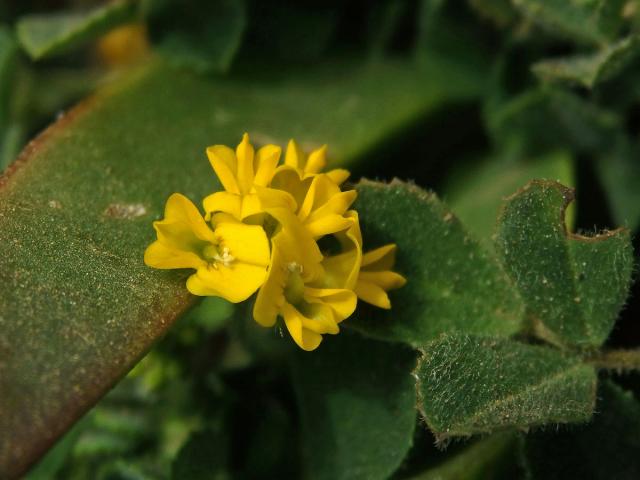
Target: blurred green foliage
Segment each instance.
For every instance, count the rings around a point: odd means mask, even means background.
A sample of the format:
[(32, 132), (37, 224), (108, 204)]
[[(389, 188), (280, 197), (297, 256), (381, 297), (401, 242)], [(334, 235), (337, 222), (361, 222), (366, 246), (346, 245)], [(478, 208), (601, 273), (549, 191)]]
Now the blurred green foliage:
[[(622, 225), (637, 233), (640, 222), (640, 0), (421, 0), (347, 1), (121, 0), (107, 4), (85, 0), (27, 1), (0, 3), (0, 171), (8, 166), (32, 137), (82, 97), (130, 73), (121, 53), (100, 47), (104, 33), (135, 22), (149, 44), (148, 55), (165, 57), (171, 65), (212, 79), (237, 73), (254, 78), (267, 68), (287, 74), (320, 63), (378, 62), (388, 58), (410, 60), (417, 70), (430, 67), (432, 81), (457, 93), (445, 107), (428, 112), (353, 163), (355, 176), (414, 179), (419, 187), (436, 189), (448, 204), (414, 186), (361, 183), (359, 207), (369, 248), (389, 240), (399, 243), (399, 264), (410, 283), (392, 298), (398, 310), (374, 316), (364, 308), (353, 321), (354, 332), (327, 341), (326, 349), (306, 357), (293, 351), (278, 329), (262, 330), (247, 317), (246, 309), (208, 298), (181, 318), (162, 341), (29, 472), (27, 479), (44, 479), (355, 478), (563, 478), (578, 471), (591, 478), (637, 478), (640, 382), (636, 375), (622, 381), (616, 376), (599, 383), (595, 419), (586, 425), (557, 427), (557, 423), (587, 421), (593, 409), (595, 377), (587, 347), (639, 347), (640, 329), (634, 320), (640, 309), (637, 287), (627, 296), (634, 260), (628, 232), (603, 247), (564, 236), (566, 223), (586, 232)], [(457, 435), (551, 424), (535, 434), (500, 433), (442, 450), (433, 449), (436, 439), (416, 417), (412, 385), (413, 353), (404, 343), (422, 349), (418, 370), (422, 415), (441, 442)], [(501, 201), (534, 178), (546, 178), (577, 187), (577, 206), (565, 223), (556, 183)], [(541, 277), (559, 280), (544, 287), (558, 293), (554, 300), (538, 290)], [(407, 93), (407, 104), (425, 97), (419, 87)], [(502, 337), (492, 338), (458, 335), (456, 331)], [(449, 238), (437, 246), (427, 243), (435, 236)], [(530, 345), (544, 339), (560, 348)], [(613, 382), (623, 383), (637, 395), (625, 392)]]

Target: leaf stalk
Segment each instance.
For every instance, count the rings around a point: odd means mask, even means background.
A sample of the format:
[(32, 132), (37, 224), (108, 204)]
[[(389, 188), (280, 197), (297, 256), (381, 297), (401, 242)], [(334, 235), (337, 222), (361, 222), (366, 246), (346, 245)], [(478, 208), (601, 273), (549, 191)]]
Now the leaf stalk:
[(640, 371), (640, 349), (630, 349), (628, 350), (622, 349), (620, 350), (612, 350), (601, 352), (588, 360), (591, 363), (598, 369), (603, 369), (622, 373), (636, 371)]

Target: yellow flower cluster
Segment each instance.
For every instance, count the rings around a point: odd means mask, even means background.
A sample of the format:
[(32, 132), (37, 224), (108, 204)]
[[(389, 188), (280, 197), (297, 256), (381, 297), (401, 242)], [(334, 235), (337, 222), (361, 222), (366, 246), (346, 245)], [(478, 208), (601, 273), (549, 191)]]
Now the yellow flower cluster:
[(306, 156), (292, 139), (289, 143), (283, 164), (279, 165), (282, 149), (275, 145), (267, 145), (255, 151), (246, 133), (235, 151), (224, 145), (207, 147), (207, 156), (224, 189), (203, 199), (205, 217), (187, 197), (177, 193), (171, 195), (166, 203), (164, 220), (153, 222), (158, 238), (146, 250), (144, 260), (148, 266), (163, 269), (190, 268), (197, 270), (187, 280), (187, 290), (196, 295), (222, 297), (232, 302), (244, 301), (258, 290), (253, 311), (254, 318), (261, 326), (272, 327), (280, 316), (295, 342), (304, 350), (314, 350), (321, 343), (323, 334), (338, 334), (340, 323), (354, 312), (358, 299), (388, 310), (391, 306), (386, 291), (403, 286), (406, 279), (392, 271), (396, 245), (387, 245), (364, 254), (357, 212), (349, 209), (357, 195), (355, 190), (342, 191), (340, 186), (350, 174), (341, 168), (321, 173), (326, 164), (326, 145)]

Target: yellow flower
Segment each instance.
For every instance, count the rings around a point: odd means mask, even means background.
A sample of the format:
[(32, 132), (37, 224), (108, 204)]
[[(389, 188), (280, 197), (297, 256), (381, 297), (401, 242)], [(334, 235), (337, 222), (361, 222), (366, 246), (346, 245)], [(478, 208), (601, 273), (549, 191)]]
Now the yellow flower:
[(141, 23), (132, 23), (114, 29), (100, 38), (97, 43), (97, 48), (98, 58), (110, 67), (119, 67), (132, 65), (139, 62), (149, 55), (150, 49), (150, 45), (148, 37), (147, 27)]
[[(274, 145), (267, 145), (261, 148), (256, 153), (249, 140), (249, 136), (245, 133), (235, 152), (229, 147), (222, 145), (209, 146), (206, 151), (210, 162), (223, 187), (224, 191), (214, 193), (206, 197), (203, 202), (207, 221), (211, 218), (212, 214), (219, 212), (227, 213), (239, 220), (243, 220), (262, 211), (255, 187), (265, 187), (269, 185), (272, 179), (281, 155), (281, 148)], [(280, 199), (281, 204), (290, 201), (291, 197), (284, 192), (275, 192), (274, 197)]]
[(183, 195), (174, 193), (167, 200), (164, 219), (153, 223), (158, 237), (145, 251), (144, 260), (148, 266), (161, 269), (193, 268), (197, 271), (187, 279), (187, 288), (193, 294), (206, 296), (210, 295), (219, 296), (235, 303), (245, 300), (255, 292), (264, 282), (270, 257), (268, 240), (262, 227), (242, 224), (238, 222), (229, 222), (217, 224), (213, 230), (209, 227), (194, 204)]
[(401, 275), (391, 270), (395, 262), (395, 258), (396, 244), (388, 244), (363, 254), (361, 266), (357, 282), (354, 289), (359, 299), (381, 308), (390, 309), (391, 305), (389, 298), (386, 292), (390, 290), (399, 288), (406, 284), (406, 279)]
[(164, 220), (153, 222), (158, 238), (145, 251), (145, 264), (157, 268), (191, 268), (197, 270), (187, 279), (187, 289), (195, 295), (219, 296), (233, 302), (243, 301), (258, 290), (253, 310), (254, 319), (261, 325), (270, 328), (281, 317), (295, 343), (308, 352), (318, 347), (324, 334), (338, 334), (340, 323), (354, 312), (358, 299), (386, 309), (391, 307), (387, 291), (403, 286), (407, 281), (393, 269), (396, 245), (386, 245), (363, 255), (358, 213), (350, 208), (357, 196), (356, 190), (341, 191), (340, 185), (349, 176), (346, 170), (321, 171), (326, 165), (326, 145), (306, 156), (292, 139), (289, 143), (283, 165), (278, 166), (282, 149), (274, 145), (266, 145), (256, 152), (245, 134), (235, 151), (223, 145), (214, 145), (207, 149), (208, 158), (224, 189), (208, 196), (203, 201), (205, 218), (185, 196), (174, 194), (167, 200)]
[(346, 230), (333, 234), (340, 246), (340, 253), (326, 256), (322, 259), (323, 274), (322, 278), (314, 284), (329, 288), (345, 288), (350, 290), (354, 290), (360, 270), (362, 259), (362, 242), (359, 224), (359, 219), (356, 211), (352, 210), (347, 212), (345, 216), (350, 222), (349, 226)]
[(341, 253), (330, 257), (325, 257), (322, 263), (325, 273), (324, 284), (339, 282), (346, 288), (353, 289), (358, 298), (379, 308), (390, 309), (391, 305), (387, 291), (399, 288), (406, 284), (406, 279), (401, 275), (391, 270), (395, 263), (396, 244), (389, 244), (366, 253), (362, 255), (362, 237), (359, 225), (358, 213), (354, 210), (347, 212), (346, 217), (353, 221), (349, 229), (335, 235), (341, 246)]
[(323, 334), (337, 334), (339, 330), (338, 324), (352, 314), (356, 307), (357, 299), (353, 291), (342, 288), (316, 288), (311, 285), (317, 278), (317, 272), (321, 270), (319, 264), (310, 272), (304, 267), (313, 261), (301, 246), (306, 242), (290, 237), (288, 230), (283, 230), (272, 239), (272, 256), (268, 274), (264, 284), (258, 293), (253, 311), (254, 319), (261, 325), (269, 327), (274, 325), (278, 316), (283, 317), (287, 329), (298, 346), (307, 351), (315, 350), (321, 342)]
[(321, 262), (322, 262), (323, 256), (316, 242), (296, 216), (289, 208), (281, 207), (271, 207), (265, 209), (265, 213), (267, 213), (278, 223), (271, 235), (272, 239), (278, 236), (280, 247), (289, 252), (297, 252), (297, 257), (296, 261), (301, 265), (305, 273), (305, 279), (308, 281), (314, 281), (323, 277), (324, 273)]
[[(326, 158), (327, 146), (325, 145), (312, 151), (308, 156), (304, 153), (292, 138), (288, 144), (285, 156), (285, 164), (279, 169), (284, 170), (291, 169), (297, 172), (301, 179), (308, 178), (320, 173), (325, 167), (327, 163)], [(336, 184), (340, 185), (349, 177), (350, 173), (344, 169), (335, 169), (326, 173)]]
[[(282, 171), (278, 176), (279, 181), (284, 182), (277, 188), (263, 188), (257, 187), (257, 194), (264, 210), (275, 207), (287, 206), (296, 213), (298, 218), (314, 239), (346, 229), (351, 225), (351, 220), (345, 217), (345, 213), (356, 198), (357, 194), (356, 190), (341, 191), (340, 187), (326, 174), (319, 174), (302, 180), (292, 171)], [(290, 192), (290, 199), (285, 202), (282, 196), (282, 191)]]
[(357, 192), (353, 190), (342, 192), (337, 184), (326, 174), (319, 174), (314, 177), (303, 202), (298, 211), (298, 217), (313, 237), (317, 238), (343, 230), (351, 225), (351, 220), (343, 216), (356, 198)]

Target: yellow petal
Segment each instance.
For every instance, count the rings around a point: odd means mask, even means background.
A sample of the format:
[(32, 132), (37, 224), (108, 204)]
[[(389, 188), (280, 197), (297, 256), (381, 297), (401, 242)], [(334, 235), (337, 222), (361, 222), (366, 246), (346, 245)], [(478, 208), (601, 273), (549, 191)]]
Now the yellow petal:
[(256, 194), (247, 194), (242, 197), (240, 219), (244, 220), (247, 217), (261, 213), (263, 211), (260, 200)]
[(228, 248), (230, 254), (234, 259), (232, 264), (241, 263), (264, 267), (269, 266), (270, 256), (269, 244), (264, 230), (261, 226), (230, 223), (221, 223), (216, 226), (215, 234), (219, 242), (219, 249)]
[(275, 173), (281, 154), (281, 147), (274, 145), (266, 145), (258, 150), (255, 157), (255, 172), (254, 184), (265, 187), (269, 185)]
[(314, 207), (315, 200), (318, 180), (321, 177), (317, 176), (312, 179), (311, 184), (301, 205), (298, 212), (298, 216), (303, 222), (309, 215)]
[(215, 172), (226, 191), (230, 193), (240, 194), (240, 188), (236, 178), (237, 168), (237, 162), (235, 152), (230, 148), (223, 145), (215, 145), (207, 148), (206, 152), (209, 160)]
[(219, 296), (233, 303), (237, 303), (245, 300), (250, 296), (263, 284), (266, 274), (266, 267), (257, 266), (239, 262), (233, 262), (228, 266), (224, 266), (218, 262), (215, 267), (210, 266), (201, 268), (187, 280), (187, 288), (192, 294), (202, 296)]
[(313, 236), (317, 237), (340, 231), (347, 228), (351, 225), (351, 220), (342, 216), (357, 197), (357, 193), (354, 189), (350, 191), (341, 192), (332, 196), (326, 203), (313, 211), (309, 215), (305, 220), (305, 226), (311, 231)]
[(380, 271), (370, 272), (361, 270), (359, 276), (359, 280), (375, 284), (379, 286), (386, 291), (399, 288), (406, 284), (406, 279), (401, 275), (392, 271)]
[(287, 149), (285, 155), (285, 164), (296, 169), (301, 169), (303, 165), (304, 158), (304, 154), (295, 141), (296, 140), (291, 139), (288, 144)]
[(341, 193), (340, 187), (325, 174), (320, 174), (315, 176), (316, 182), (316, 189), (315, 194), (314, 209), (318, 208), (328, 202), (336, 195), (342, 194)]
[(396, 244), (389, 244), (364, 253), (362, 260), (362, 267), (369, 267), (365, 270), (389, 270), (394, 267), (395, 259)]
[(322, 340), (322, 335), (303, 327), (303, 316), (294, 307), (287, 303), (285, 303), (282, 311), (286, 326), (293, 339), (299, 347), (306, 351), (311, 351), (316, 349), (320, 344)]
[(391, 304), (388, 295), (383, 289), (376, 285), (359, 279), (355, 287), (354, 291), (358, 298), (368, 303), (383, 309), (391, 309)]
[(355, 310), (357, 303), (357, 299), (356, 295), (353, 291), (345, 289), (318, 289), (307, 287), (305, 289), (305, 300), (310, 303), (314, 304), (321, 303), (331, 308), (338, 322), (342, 321), (350, 316)]
[(168, 199), (165, 208), (165, 217), (162, 221), (157, 221), (153, 224), (158, 236), (158, 240), (167, 246), (178, 250), (189, 251), (199, 254), (205, 243), (215, 243), (215, 236), (204, 220), (197, 208), (189, 199), (179, 193), (174, 193)]
[(347, 229), (351, 224), (351, 220), (340, 215), (332, 215), (334, 214), (321, 217), (314, 221), (310, 222), (305, 222), (305, 226), (313, 238), (317, 238)]
[(358, 253), (354, 248), (348, 251), (337, 255), (325, 257), (322, 262), (325, 272), (320, 284), (314, 286), (329, 288), (345, 288), (352, 289), (357, 279), (359, 263), (358, 260)]
[(205, 219), (209, 220), (213, 214), (220, 212), (228, 213), (238, 219), (241, 219), (242, 200), (242, 196), (224, 191), (220, 191), (207, 196), (203, 201), (203, 206), (206, 213)]
[(220, 212), (211, 215), (210, 221), (213, 226), (223, 223), (242, 223), (238, 218), (228, 213)]
[(266, 278), (257, 295), (253, 311), (253, 315), (256, 322), (262, 326), (269, 327), (274, 325), (283, 305), (285, 302), (284, 291), (287, 275), (287, 270), (280, 250), (276, 243), (272, 248), (272, 255), (268, 273)]
[(340, 185), (346, 181), (350, 175), (350, 171), (343, 169), (334, 169), (326, 173), (326, 174), (332, 181), (338, 185)]
[(245, 194), (249, 192), (253, 186), (254, 176), (253, 163), (254, 165), (254, 148), (249, 142), (249, 137), (247, 133), (245, 133), (240, 144), (238, 145), (236, 150), (237, 164), (237, 175), (238, 183), (241, 193)]
[(296, 202), (292, 195), (288, 192), (283, 190), (258, 186), (256, 186), (256, 194), (259, 200), (260, 209), (264, 210), (272, 208), (285, 208), (295, 212), (297, 208)]
[(353, 289), (359, 274), (362, 256), (361, 239), (357, 212), (353, 211), (348, 211), (347, 216), (352, 222), (351, 226), (343, 232), (339, 232), (336, 236), (342, 247), (342, 253), (332, 256), (324, 257), (323, 262), (325, 274), (322, 280), (322, 286), (326, 288), (338, 288)]
[(304, 305), (299, 311), (303, 318), (302, 321), (302, 326), (307, 329), (316, 333), (323, 334), (337, 334), (340, 330), (336, 321), (334, 313), (330, 306), (319, 302)]
[(285, 191), (292, 195), (295, 201), (297, 206), (301, 206), (303, 203), (312, 182), (313, 178), (307, 178), (302, 180), (297, 170), (290, 166), (286, 165), (282, 165), (277, 168), (271, 183), (271, 188)]
[(359, 216), (357, 211), (353, 210), (350, 210), (346, 212), (345, 216), (353, 220), (353, 224), (347, 232), (347, 234), (341, 241), (344, 248), (348, 248), (351, 243), (356, 243), (362, 251), (362, 237), (359, 222)]
[(322, 171), (326, 165), (326, 157), (327, 145), (323, 145), (322, 147), (311, 152), (304, 167), (304, 174), (313, 174), (318, 173)]
[(332, 213), (342, 215), (345, 213), (355, 200), (357, 196), (357, 191), (353, 190), (340, 192), (332, 196), (323, 204), (318, 206), (318, 208), (313, 211), (310, 216), (310, 220), (313, 220), (315, 216), (320, 216)]
[[(334, 208), (345, 203), (348, 199), (352, 198), (351, 201), (355, 200), (354, 193), (341, 192), (339, 186), (332, 181), (325, 175), (316, 175), (313, 179), (308, 191), (298, 213), (299, 218), (302, 220), (306, 219), (312, 212), (327, 204), (336, 196), (341, 196), (342, 200), (336, 201)], [(339, 213), (343, 213), (349, 207), (348, 206)], [(346, 196), (342, 194), (347, 194)]]
[(165, 216), (164, 220), (174, 222), (183, 222), (192, 226), (195, 235), (200, 239), (209, 241), (213, 239), (212, 233), (206, 224), (199, 210), (188, 198), (183, 195), (178, 193), (173, 193), (168, 199), (165, 206)]
[(206, 262), (195, 253), (188, 251), (177, 250), (173, 248), (170, 248), (158, 241), (155, 241), (145, 250), (144, 261), (147, 266), (160, 269), (197, 268), (206, 265)]
[(265, 210), (280, 223), (282, 230), (274, 238), (284, 253), (287, 262), (294, 261), (302, 265), (303, 269), (302, 276), (305, 281), (310, 281), (321, 276), (323, 272), (322, 267), (320, 263), (323, 257), (315, 241), (308, 231), (292, 211), (285, 208), (273, 208)]

